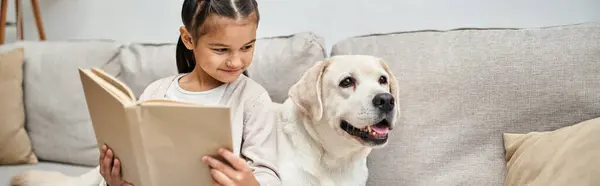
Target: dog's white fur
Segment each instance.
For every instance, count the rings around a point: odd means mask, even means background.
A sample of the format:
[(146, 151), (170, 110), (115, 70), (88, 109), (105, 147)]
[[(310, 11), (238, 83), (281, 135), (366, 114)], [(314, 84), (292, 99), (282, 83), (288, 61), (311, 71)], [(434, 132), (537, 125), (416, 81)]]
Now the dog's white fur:
[[(366, 164), (366, 158), (372, 148), (382, 147), (387, 143), (376, 145), (365, 143), (353, 137), (340, 128), (340, 123), (343, 119), (357, 128), (362, 128), (376, 123), (382, 119), (388, 119), (392, 127), (399, 116), (398, 99), (398, 86), (395, 78), (382, 59), (364, 55), (346, 55), (332, 57), (324, 61), (319, 62), (306, 72), (296, 84), (289, 90), (289, 99), (277, 107), (278, 115), (278, 144), (280, 175), (284, 186), (306, 186), (310, 185), (331, 186), (344, 186), (365, 185), (368, 175)], [(395, 99), (395, 106), (390, 114), (382, 114), (373, 106), (372, 101), (375, 95), (381, 93), (390, 93)], [(356, 80), (356, 85), (349, 88), (339, 87), (340, 81), (347, 77), (351, 77)], [(382, 84), (377, 81), (382, 75), (388, 78), (388, 84)]]
[[(366, 158), (373, 148), (383, 147), (387, 142), (380, 144), (368, 143), (350, 135), (340, 128), (340, 123), (343, 119), (358, 129), (374, 124), (383, 119), (387, 119), (392, 127), (399, 116), (398, 99), (398, 86), (395, 78), (382, 59), (364, 55), (343, 55), (329, 58), (316, 64), (304, 74), (298, 82), (292, 86), (289, 92), (289, 99), (282, 104), (274, 104), (278, 120), (277, 132), (279, 164), (279, 171), (283, 186), (343, 186), (365, 185), (368, 175), (366, 164)], [(15, 186), (94, 186), (101, 185), (102, 178), (97, 168), (77, 177), (69, 177), (57, 172), (48, 172), (38, 171), (26, 172), (14, 177), (11, 184)], [(390, 93), (395, 99), (394, 109), (388, 113), (381, 113), (373, 106), (372, 99), (378, 93)], [(354, 86), (345, 88), (338, 86), (345, 77), (352, 77), (357, 82)], [(388, 82), (383, 84), (377, 80), (382, 76), (386, 77)]]

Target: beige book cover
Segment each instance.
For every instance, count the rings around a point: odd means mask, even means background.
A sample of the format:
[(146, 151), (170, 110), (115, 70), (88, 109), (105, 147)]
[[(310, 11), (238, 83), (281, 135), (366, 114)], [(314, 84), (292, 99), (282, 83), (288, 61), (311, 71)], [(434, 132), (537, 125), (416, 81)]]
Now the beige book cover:
[(212, 179), (207, 165), (202, 162), (201, 158), (206, 155), (217, 157), (216, 149), (221, 148), (232, 149), (230, 109), (224, 106), (210, 106), (166, 100), (155, 100), (137, 101), (131, 89), (117, 79), (97, 68), (87, 69), (79, 68), (79, 72), (91, 120), (96, 137), (98, 145), (106, 144), (111, 147), (122, 162), (122, 172), (124, 179), (137, 186), (163, 186), (170, 185), (185, 186), (212, 185)]

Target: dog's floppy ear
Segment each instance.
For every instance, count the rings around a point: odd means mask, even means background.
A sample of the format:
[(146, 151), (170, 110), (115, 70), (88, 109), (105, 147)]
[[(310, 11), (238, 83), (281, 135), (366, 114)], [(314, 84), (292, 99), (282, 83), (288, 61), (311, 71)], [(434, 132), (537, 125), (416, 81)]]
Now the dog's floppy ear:
[(388, 78), (389, 90), (392, 95), (393, 96), (395, 101), (395, 105), (398, 116), (400, 115), (399, 102), (399, 86), (396, 78), (387, 65), (385, 60), (381, 59), (379, 60), (381, 65), (389, 76)]
[(324, 60), (326, 61), (319, 61), (304, 73), (300, 80), (290, 88), (288, 95), (295, 104), (298, 109), (303, 113), (310, 117), (314, 121), (319, 121), (322, 117), (323, 113), (322, 92), (322, 77), (330, 61)]

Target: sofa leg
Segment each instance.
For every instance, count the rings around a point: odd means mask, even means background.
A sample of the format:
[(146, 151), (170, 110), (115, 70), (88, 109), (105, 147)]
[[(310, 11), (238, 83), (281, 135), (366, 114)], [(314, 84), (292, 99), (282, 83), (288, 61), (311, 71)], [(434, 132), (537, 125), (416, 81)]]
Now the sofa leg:
[(31, 3), (34, 15), (37, 28), (38, 29), (39, 39), (42, 41), (46, 40), (46, 37), (44, 28), (41, 16), (38, 0), (31, 0)]
[(6, 24), (7, 14), (8, 4), (8, 0), (1, 0), (0, 7), (0, 45), (3, 44), (4, 44), (5, 40), (6, 30)]
[(23, 25), (23, 20), (22, 7), (21, 0), (15, 0), (15, 12), (16, 16), (17, 39), (20, 40), (24, 40)]

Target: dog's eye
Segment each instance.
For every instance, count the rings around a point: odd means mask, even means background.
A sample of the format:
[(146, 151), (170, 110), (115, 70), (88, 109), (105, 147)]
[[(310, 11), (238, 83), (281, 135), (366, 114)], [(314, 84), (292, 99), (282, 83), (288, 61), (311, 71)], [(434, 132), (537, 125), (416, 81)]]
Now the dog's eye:
[(355, 80), (353, 78), (349, 77), (348, 77), (344, 79), (339, 83), (340, 88), (341, 87), (346, 88), (353, 86), (355, 84)]
[(380, 84), (387, 84), (388, 82), (386, 77), (385, 76), (381, 76), (378, 81)]

